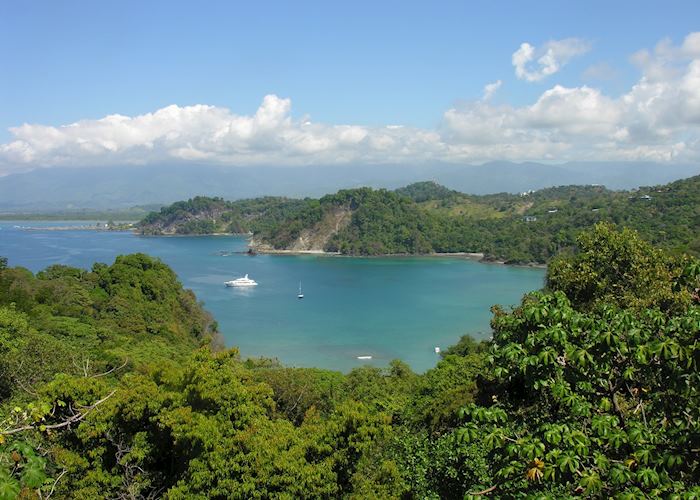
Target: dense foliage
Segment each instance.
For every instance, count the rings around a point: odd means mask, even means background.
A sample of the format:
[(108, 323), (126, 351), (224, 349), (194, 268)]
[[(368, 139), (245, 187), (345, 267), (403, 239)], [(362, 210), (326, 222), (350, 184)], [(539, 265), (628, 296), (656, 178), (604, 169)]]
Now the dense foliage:
[[(700, 256), (700, 176), (665, 185), (630, 191), (612, 192), (600, 186), (566, 186), (515, 195), (505, 193), (482, 196), (465, 195), (431, 182), (416, 183), (393, 192), (366, 188), (343, 190), (319, 199), (292, 200), (281, 198), (267, 198), (229, 202), (220, 199), (200, 198), (174, 204), (146, 217), (141, 225), (141, 231), (151, 234), (173, 233), (202, 234), (222, 231), (254, 233), (256, 241), (266, 243), (277, 249), (291, 248), (304, 232), (322, 235), (316, 249), (354, 255), (416, 254), (465, 252), (484, 253), (487, 260), (498, 260), (510, 263), (545, 263), (558, 253), (576, 248), (576, 236), (581, 229), (605, 221), (634, 229), (645, 239), (663, 248)], [(349, 218), (333, 218), (344, 211), (351, 213)]]
[(209, 314), (202, 310), (192, 292), (182, 289), (173, 271), (161, 262), (142, 253), (118, 257), (113, 265), (95, 264), (90, 271), (55, 264), (36, 275), (23, 268), (0, 268), (0, 316), (2, 322), (0, 349), (15, 354), (2, 356), (0, 363), (0, 394), (7, 397), (22, 389), (50, 379), (56, 372), (88, 369), (92, 372), (120, 365), (126, 359), (133, 363), (156, 354), (173, 359), (183, 359), (198, 345), (209, 342), (216, 333), (216, 326)]
[(162, 208), (157, 212), (151, 212), (139, 222), (140, 233), (150, 235), (179, 234), (245, 233), (254, 232), (269, 235), (285, 230), (289, 219), (299, 219), (297, 225), (308, 222), (304, 217), (313, 203), (308, 200), (299, 200), (277, 197), (267, 197), (231, 202), (222, 199), (198, 196), (189, 200), (177, 202)]
[[(0, 499), (23, 498), (462, 498), (488, 494), (497, 497), (539, 497), (698, 498), (700, 489), (700, 262), (657, 250), (633, 232), (601, 223), (579, 237), (575, 254), (558, 257), (548, 271), (546, 289), (526, 295), (519, 306), (511, 310), (493, 307), (493, 339), (480, 343), (466, 336), (444, 353), (435, 367), (420, 376), (399, 360), (382, 369), (365, 366), (347, 374), (311, 368), (287, 368), (270, 359), (241, 360), (236, 349), (222, 350), (214, 342), (215, 325), (165, 265), (144, 255), (120, 256), (112, 266), (97, 264), (89, 271), (55, 265), (36, 275), (0, 260)], [(342, 203), (367, 202), (345, 193)]]
[(434, 200), (445, 200), (463, 196), (458, 192), (447, 188), (431, 181), (425, 181), (423, 182), (417, 182), (395, 190), (397, 194), (407, 197), (418, 203)]
[[(461, 411), (465, 424), (456, 432), (460, 443), (480, 442), (488, 452), (488, 460), (501, 490), (525, 490), (560, 495), (579, 493), (626, 498), (670, 496), (684, 494), (690, 499), (700, 494), (700, 308), (697, 295), (700, 267), (697, 261), (670, 258), (628, 232), (614, 233), (608, 225), (598, 225), (593, 232), (580, 236), (581, 254), (549, 271), (549, 290), (525, 296), (521, 307), (509, 313), (495, 308), (493, 345), (488, 357), (493, 379), (484, 389), (481, 404), (468, 405)], [(592, 261), (613, 263), (607, 270), (589, 267)]]
[(430, 234), (429, 219), (410, 199), (385, 190), (374, 190), (367, 188), (349, 190), (343, 190), (334, 195), (329, 195), (321, 199), (322, 206), (344, 206), (353, 213), (349, 224), (339, 230), (330, 240), (326, 249), (352, 255), (374, 255), (404, 253), (424, 253), (432, 251), (425, 235)]

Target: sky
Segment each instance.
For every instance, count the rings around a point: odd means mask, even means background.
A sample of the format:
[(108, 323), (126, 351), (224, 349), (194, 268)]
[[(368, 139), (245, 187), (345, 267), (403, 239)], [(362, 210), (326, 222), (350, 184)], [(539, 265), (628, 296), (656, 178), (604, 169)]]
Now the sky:
[(286, 2), (68, 1), (3, 2), (0, 6), (0, 175), (59, 166), (141, 165), (186, 162), (231, 165), (313, 165), (440, 162), (475, 163), (490, 161), (650, 160), (665, 162), (700, 162), (700, 1), (687, 1), (417, 2), (398, 1)]

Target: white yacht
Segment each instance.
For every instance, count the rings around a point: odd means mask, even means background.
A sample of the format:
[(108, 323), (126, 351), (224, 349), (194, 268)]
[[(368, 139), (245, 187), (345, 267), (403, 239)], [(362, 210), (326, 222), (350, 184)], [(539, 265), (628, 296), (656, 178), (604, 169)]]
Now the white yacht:
[(243, 278), (239, 278), (223, 283), (228, 287), (247, 287), (256, 286), (259, 284), (248, 277), (247, 273)]

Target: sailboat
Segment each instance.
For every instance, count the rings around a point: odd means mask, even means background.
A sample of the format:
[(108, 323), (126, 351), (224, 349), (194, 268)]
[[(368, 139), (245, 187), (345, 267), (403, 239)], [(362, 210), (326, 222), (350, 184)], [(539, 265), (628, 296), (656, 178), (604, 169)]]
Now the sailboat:
[(297, 294), (298, 299), (303, 299), (304, 297), (304, 293), (303, 295), (301, 283), (300, 281), (299, 285), (299, 289), (298, 296)]

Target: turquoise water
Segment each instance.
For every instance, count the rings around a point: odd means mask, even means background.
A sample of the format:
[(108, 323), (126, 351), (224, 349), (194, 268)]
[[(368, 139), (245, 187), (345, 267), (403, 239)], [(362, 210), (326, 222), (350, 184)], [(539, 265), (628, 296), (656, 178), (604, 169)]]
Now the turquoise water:
[[(125, 232), (26, 230), (16, 226), (46, 227), (89, 224), (84, 222), (26, 222), (0, 222), (0, 255), (8, 257), (10, 265), (26, 267), (35, 272), (56, 263), (88, 268), (96, 261), (111, 263), (118, 254), (143, 252), (159, 257), (174, 269), (186, 287), (192, 289), (214, 315), (228, 346), (238, 346), (243, 356), (277, 357), (286, 364), (296, 366), (314, 366), (346, 371), (366, 363), (381, 366), (396, 358), (406, 361), (417, 372), (433, 367), (438, 358), (434, 351), (435, 345), (444, 348), (455, 343), (464, 332), (481, 339), (489, 336), (490, 306), (494, 304), (513, 305), (519, 303), (522, 293), (542, 287), (544, 270), (483, 264), (460, 258), (359, 258), (316, 256), (287, 256), (227, 254), (246, 250), (246, 239), (233, 236), (195, 237), (141, 237)], [(222, 282), (247, 274), (260, 284), (250, 289), (226, 288)], [(302, 300), (296, 299), (300, 280), (306, 297)], [(356, 356), (373, 356), (372, 361), (359, 361)]]

